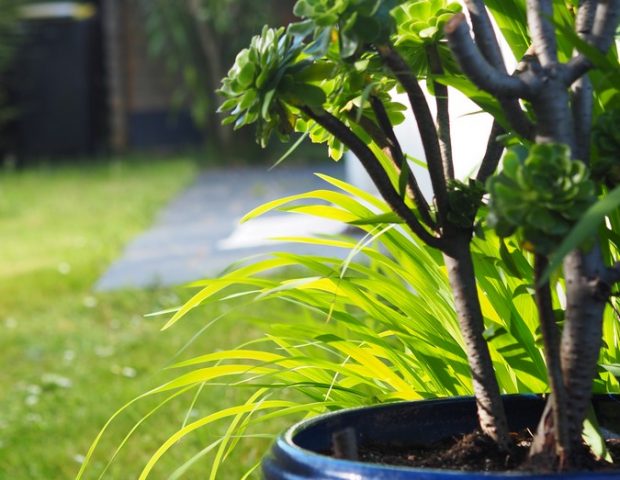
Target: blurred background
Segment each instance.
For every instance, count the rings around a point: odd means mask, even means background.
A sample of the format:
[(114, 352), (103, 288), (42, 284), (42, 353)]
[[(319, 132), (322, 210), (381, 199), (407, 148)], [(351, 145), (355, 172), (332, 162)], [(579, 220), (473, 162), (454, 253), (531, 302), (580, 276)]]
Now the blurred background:
[[(161, 369), (173, 362), (179, 352), (189, 356), (238, 345), (259, 335), (256, 322), (271, 316), (269, 303), (230, 310), (216, 303), (198, 309), (170, 330), (159, 332), (168, 316), (144, 316), (151, 312), (168, 311), (188, 300), (193, 291), (179, 285), (219, 272), (234, 260), (276, 249), (294, 251), (296, 246), (270, 244), (269, 237), (342, 232), (342, 225), (310, 222), (292, 214), (273, 214), (239, 228), (239, 219), (252, 208), (271, 199), (328, 186), (311, 174), (320, 171), (369, 189), (368, 179), (351, 156), (336, 164), (328, 160), (324, 147), (302, 144), (280, 168), (268, 170), (290, 147), (276, 143), (261, 151), (255, 144), (252, 129), (235, 132), (221, 125), (216, 112), (219, 101), (214, 92), (238, 53), (265, 24), (276, 26), (290, 23), (295, 0), (122, 0), (60, 1), (0, 0), (0, 367), (0, 479), (73, 479), (99, 430), (119, 407), (170, 377)], [(94, 479), (107, 468), (107, 479), (135, 478), (156, 448), (184, 423), (242, 400), (243, 389), (209, 389), (197, 399), (185, 398), (166, 406), (165, 414), (154, 414), (158, 401), (148, 399), (116, 418), (91, 463)], [(151, 478), (166, 478), (192, 458), (184, 478), (201, 478), (211, 456), (203, 449), (222, 434), (219, 426), (193, 435), (163, 458)], [(472, 145), (470, 131), (491, 127), (485, 115), (469, 115), (479, 109), (455, 94), (455, 141), (459, 176), (469, 174), (486, 145)], [(268, 438), (253, 438), (238, 449), (220, 478), (235, 479), (257, 462)], [(406, 123), (398, 127), (408, 152), (418, 159), (424, 157), (410, 113)], [(139, 427), (108, 468), (111, 454), (144, 415), (153, 417)], [(416, 166), (425, 193), (431, 195), (425, 170)], [(296, 306), (290, 305), (285, 315), (297, 315)]]
[[(71, 2), (0, 0), (0, 479), (63, 479), (75, 476), (99, 430), (120, 406), (167, 379), (162, 371), (182, 348), (188, 354), (237, 345), (256, 334), (251, 320), (262, 312), (202, 310), (170, 331), (159, 332), (167, 317), (144, 317), (148, 313), (173, 308), (187, 300), (192, 292), (178, 284), (213, 272), (212, 258), (223, 256), (215, 243), (233, 234), (239, 217), (257, 204), (276, 195), (304, 191), (313, 161), (325, 159), (323, 150), (303, 146), (289, 163), (302, 165), (303, 175), (276, 175), (273, 181), (266, 170), (289, 147), (277, 145), (260, 152), (250, 132), (232, 133), (219, 125), (215, 90), (237, 54), (264, 25), (284, 25), (291, 20), (292, 0), (100, 0)], [(206, 392), (199, 401), (181, 401), (137, 431), (110, 467), (105, 478), (135, 478), (156, 447), (184, 422), (237, 401), (241, 391)], [(93, 461), (91, 475), (98, 476), (125, 435), (157, 402), (147, 402), (117, 419)], [(201, 432), (164, 460), (152, 478), (164, 478), (220, 435), (218, 428)], [(223, 476), (234, 479), (258, 460), (265, 438), (249, 442)], [(204, 453), (184, 478), (199, 478), (210, 458)], [(227, 320), (210, 326), (207, 340), (199, 334), (208, 322), (225, 314)], [(228, 250), (230, 259), (247, 255)], [(135, 273), (148, 272), (135, 281)]]
[[(0, 157), (15, 156), (16, 161), (25, 161), (29, 158), (128, 152), (155, 148), (170, 151), (183, 147), (209, 146), (230, 149), (233, 143), (230, 129), (221, 126), (215, 112), (219, 102), (215, 91), (237, 53), (264, 24), (283, 25), (291, 20), (292, 0), (264, 0), (257, 2), (238, 0), (100, 0), (76, 2), (4, 0), (0, 3), (0, 133), (1, 137)], [(235, 137), (235, 145), (239, 146), (240, 139)]]

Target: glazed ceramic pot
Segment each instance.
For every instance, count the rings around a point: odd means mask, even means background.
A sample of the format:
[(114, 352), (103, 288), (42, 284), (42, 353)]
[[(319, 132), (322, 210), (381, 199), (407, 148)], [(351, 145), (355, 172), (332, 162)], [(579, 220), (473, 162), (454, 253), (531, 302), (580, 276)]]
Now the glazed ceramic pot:
[[(398, 403), (340, 411), (323, 415), (300, 423), (291, 428), (277, 440), (270, 454), (263, 462), (263, 473), (266, 480), (463, 480), (506, 478), (530, 480), (568, 478), (575, 480), (595, 479), (600, 480), (620, 480), (620, 471), (588, 472), (555, 475), (518, 472), (501, 473), (495, 472), (468, 472), (392, 466), (339, 459), (329, 456), (333, 434), (353, 428), (358, 444), (391, 445), (399, 447), (427, 445), (448, 438), (473, 431), (477, 425), (475, 402), (472, 397)], [(544, 399), (534, 395), (514, 395), (503, 397), (510, 428), (514, 432), (526, 428), (535, 429), (544, 407)], [(611, 432), (620, 433), (620, 396), (596, 396), (593, 401), (600, 425)]]

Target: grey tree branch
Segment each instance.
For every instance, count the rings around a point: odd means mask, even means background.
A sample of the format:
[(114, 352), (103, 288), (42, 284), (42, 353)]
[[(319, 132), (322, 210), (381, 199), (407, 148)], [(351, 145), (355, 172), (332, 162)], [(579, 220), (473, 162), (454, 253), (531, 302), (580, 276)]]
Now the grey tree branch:
[(482, 54), (488, 62), (502, 73), (507, 73), (506, 67), (504, 61), (492, 24), (483, 0), (465, 0), (477, 44)]
[[(474, 33), (476, 44), (489, 64), (496, 68), (501, 73), (506, 74), (507, 70), (505, 64), (492, 24), (483, 0), (465, 0)], [(533, 126), (521, 108), (518, 99), (512, 98), (500, 97), (498, 99), (511, 125), (519, 135), (527, 139), (533, 139)]]
[[(553, 418), (553, 429), (556, 441), (555, 445), (561, 464), (570, 461), (571, 449), (572, 447), (568, 430), (568, 425), (566, 417), (567, 395), (563, 379), (560, 351), (559, 331), (555, 321), (549, 282), (541, 284), (540, 280), (548, 265), (548, 260), (544, 255), (535, 255), (534, 271), (536, 288), (535, 295), (543, 341), (545, 346), (544, 351), (547, 367), (548, 380), (553, 393), (550, 399)], [(531, 447), (543, 449), (547, 445), (537, 443)], [(535, 451), (531, 453), (539, 453)]]
[(598, 0), (580, 0), (580, 4), (578, 10), (575, 23), (575, 30), (582, 38), (589, 39), (592, 31), (595, 16), (598, 3)]
[(376, 96), (370, 96), (370, 102), (378, 122), (388, 141), (388, 148), (395, 163), (400, 171), (405, 168), (407, 172), (407, 184), (410, 189), (415, 204), (424, 223), (434, 230), (438, 228), (430, 213), (430, 208), (420, 188), (416, 178), (411, 171), (408, 164), (405, 156), (383, 104)]
[(505, 129), (496, 121), (494, 121), (488, 138), (486, 151), (477, 174), (477, 180), (483, 183), (495, 172), (499, 163), (502, 154), (504, 150), (504, 146), (499, 142), (497, 141), (497, 137), (506, 133)]
[(470, 250), (471, 233), (461, 232), (448, 241), (444, 259), (453, 295), (459, 323), (465, 345), (469, 365), (472, 375), (473, 388), (476, 400), (478, 416), (481, 430), (495, 440), (500, 448), (505, 451), (509, 451), (511, 444), (507, 422), (498, 384), (488, 346), (483, 334), (485, 327), (475, 280), (475, 272)]
[(593, 89), (589, 77), (584, 75), (577, 80), (571, 87), (572, 97), (571, 106), (573, 118), (575, 145), (575, 149), (574, 156), (588, 165), (590, 161), (590, 141), (593, 113)]
[(437, 132), (435, 128), (434, 120), (423, 92), (417, 80), (406, 63), (394, 48), (389, 45), (378, 45), (377, 50), (384, 62), (397, 78), (407, 93), (416, 121), (422, 142), (437, 206), (439, 224), (442, 228), (446, 223), (446, 218), (448, 207), (446, 179), (442, 164), (442, 159)]
[[(617, 27), (620, 14), (620, 0), (600, 0), (597, 5), (596, 11), (593, 22), (592, 31), (588, 43), (605, 54), (611, 46), (615, 37), (615, 31)], [(583, 75), (594, 66), (584, 53), (580, 53), (575, 56), (566, 64), (564, 81), (566, 85), (570, 85)]]
[(575, 251), (570, 253), (564, 260), (564, 273), (566, 281), (566, 291), (567, 303), (561, 343), (562, 368), (568, 399), (567, 412), (568, 410), (569, 433), (576, 443), (581, 441), (581, 431), (590, 401), (592, 381), (596, 374), (597, 362), (602, 344), (603, 315), (611, 290), (602, 282), (592, 280), (603, 278), (606, 271), (598, 245), (586, 253)]
[(527, 19), (533, 46), (536, 54), (543, 68), (553, 67), (558, 64), (557, 53), (557, 45), (554, 27), (552, 23), (553, 13), (553, 0), (527, 0)]
[(527, 139), (533, 139), (533, 126), (521, 108), (518, 99), (520, 97), (527, 98), (535, 88), (538, 82), (536, 78), (529, 76), (532, 80), (532, 86), (523, 81), (517, 76), (511, 76), (507, 74), (500, 55), (499, 59), (502, 70), (498, 70), (487, 61), (471, 37), (464, 14), (457, 14), (445, 25), (445, 32), (448, 39), (449, 45), (461, 68), (477, 87), (496, 96), (512, 128), (521, 136)]
[(462, 71), (480, 88), (494, 95), (506, 97), (518, 97), (527, 98), (530, 94), (528, 85), (518, 78), (499, 71), (488, 63), (479, 50), (470, 35), (470, 30), (464, 14), (458, 13), (451, 18), (445, 26), (445, 32), (450, 47)]
[[(575, 145), (575, 149), (574, 156), (587, 164), (590, 162), (590, 138), (592, 125), (593, 111), (593, 89), (589, 77), (583, 75), (571, 85), (571, 90), (572, 96), (571, 107), (573, 118)], [(580, 5), (577, 13), (575, 29), (578, 35), (581, 39), (588, 41), (591, 37), (592, 30), (595, 19), (596, 9), (598, 2), (597, 0), (580, 0)]]
[(420, 223), (409, 207), (405, 203), (393, 186), (387, 174), (378, 160), (367, 145), (342, 122), (327, 111), (316, 112), (308, 107), (301, 107), (301, 111), (328, 131), (351, 150), (358, 158), (377, 187), (381, 195), (390, 206), (406, 223), (411, 230), (424, 242), (431, 247), (442, 250), (443, 246), (442, 239), (431, 235)]
[[(440, 147), (444, 176), (448, 179), (455, 179), (452, 148), (450, 124), (449, 101), (449, 95), (447, 86), (433, 80), (433, 84), (437, 111), (436, 120), (436, 126)], [(444, 72), (436, 45), (432, 44), (427, 47), (427, 52), (431, 73), (435, 75), (443, 75)]]
[(498, 99), (507, 120), (516, 133), (525, 139), (529, 140), (533, 140), (535, 127), (524, 112), (521, 107), (518, 99), (512, 98), (499, 97)]
[(363, 128), (372, 139), (382, 150), (390, 147), (390, 141), (384, 132), (370, 119), (362, 114), (357, 107), (352, 107), (354, 108), (346, 113), (346, 114), (349, 121), (357, 124)]

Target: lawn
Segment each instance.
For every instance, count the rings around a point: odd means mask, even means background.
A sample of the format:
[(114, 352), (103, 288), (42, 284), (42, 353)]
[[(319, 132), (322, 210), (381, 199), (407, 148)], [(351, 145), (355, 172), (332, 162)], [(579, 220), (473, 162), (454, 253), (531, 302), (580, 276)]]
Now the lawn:
[[(18, 172), (0, 171), (0, 366), (0, 479), (57, 479), (74, 477), (92, 441), (105, 421), (124, 403), (167, 379), (161, 368), (169, 364), (175, 353), (205, 324), (204, 313), (198, 312), (168, 331), (159, 332), (165, 318), (143, 316), (147, 313), (176, 306), (190, 294), (182, 288), (142, 291), (124, 291), (102, 294), (91, 291), (94, 283), (127, 242), (150, 224), (159, 208), (192, 179), (197, 167), (187, 158), (155, 160), (127, 159), (76, 166), (37, 167)], [(169, 407), (163, 415), (155, 415), (125, 447), (104, 478), (120, 479), (135, 478), (157, 445), (180, 426), (186, 413), (191, 417), (233, 401), (234, 391), (204, 392), (198, 404), (190, 412), (191, 396)], [(116, 420), (93, 459), (87, 478), (97, 478), (109, 454), (154, 402), (145, 401)], [(193, 436), (166, 456), (151, 478), (167, 478), (170, 472), (201, 449), (218, 432), (210, 431)], [(221, 346), (233, 346), (249, 335), (247, 326), (231, 316), (226, 323), (210, 329), (207, 347), (202, 337), (191, 347), (196, 351)], [(248, 449), (233, 466), (238, 469), (255, 462), (259, 451)], [(183, 478), (200, 478), (200, 462)], [(225, 478), (235, 478), (240, 470), (232, 470)]]

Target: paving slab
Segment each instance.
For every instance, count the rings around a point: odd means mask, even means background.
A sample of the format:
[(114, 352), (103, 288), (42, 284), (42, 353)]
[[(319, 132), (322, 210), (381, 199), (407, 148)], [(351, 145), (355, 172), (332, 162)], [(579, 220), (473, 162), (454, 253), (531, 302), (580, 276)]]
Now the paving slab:
[(320, 172), (338, 178), (344, 178), (344, 167), (340, 164), (326, 162), (315, 166), (277, 168), (269, 172), (265, 167), (226, 169), (210, 169), (201, 173), (192, 185), (174, 199), (159, 213), (153, 226), (128, 244), (120, 258), (112, 264), (95, 285), (95, 290), (104, 291), (126, 288), (142, 288), (178, 285), (218, 274), (234, 262), (256, 255), (276, 251), (325, 254), (342, 256), (347, 254), (334, 248), (277, 242), (271, 237), (316, 235), (336, 233), (342, 230), (342, 225), (335, 222), (315, 220), (296, 214), (280, 212), (273, 212), (242, 225), (238, 222), (247, 212), (268, 201), (318, 188), (332, 188), (313, 173)]

